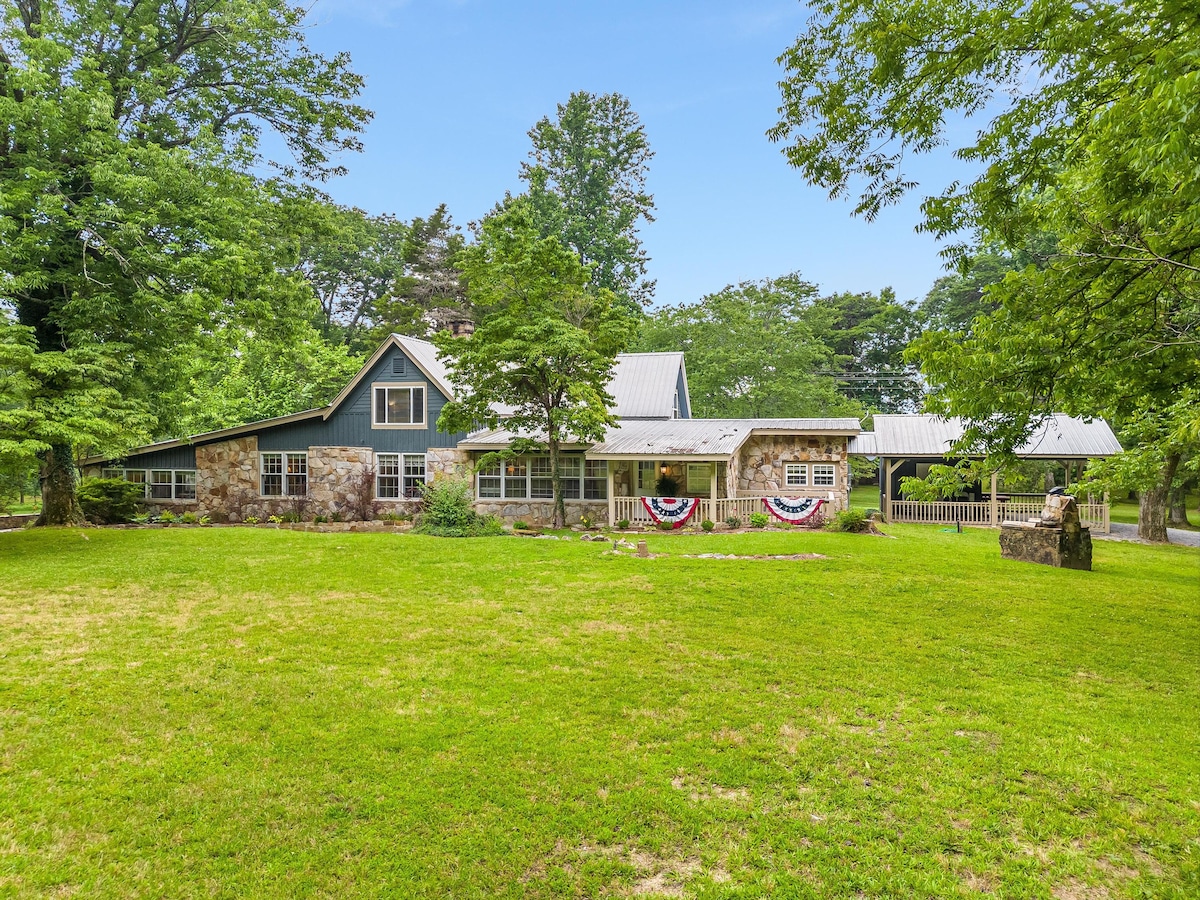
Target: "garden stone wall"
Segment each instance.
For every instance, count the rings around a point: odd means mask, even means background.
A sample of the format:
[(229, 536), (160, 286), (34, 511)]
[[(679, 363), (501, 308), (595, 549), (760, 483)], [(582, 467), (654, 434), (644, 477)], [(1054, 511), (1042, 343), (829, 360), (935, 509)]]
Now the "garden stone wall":
[[(519, 520), (535, 526), (547, 526), (551, 524), (553, 516), (553, 502), (546, 500), (475, 500), (474, 509), (481, 515), (495, 515), (508, 525)], [(565, 508), (568, 525), (579, 524), (581, 516), (586, 514), (593, 523), (605, 523), (608, 519), (608, 500), (595, 501), (566, 501)]]
[[(831, 504), (835, 510), (848, 508), (849, 469), (846, 437), (812, 437), (789, 435), (754, 435), (744, 444), (738, 455), (737, 489), (741, 494), (762, 495), (793, 495), (825, 497), (832, 493), (833, 499)], [(833, 463), (835, 467), (835, 485), (831, 487), (813, 487), (788, 489), (785, 485), (785, 464), (790, 463), (815, 463)]]

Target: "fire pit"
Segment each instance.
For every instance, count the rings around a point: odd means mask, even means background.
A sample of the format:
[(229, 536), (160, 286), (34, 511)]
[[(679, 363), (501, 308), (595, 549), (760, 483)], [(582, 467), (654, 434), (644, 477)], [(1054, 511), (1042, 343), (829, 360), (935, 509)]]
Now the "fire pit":
[(1006, 521), (1001, 524), (1000, 539), (1001, 556), (1005, 558), (1059, 567), (1090, 571), (1092, 567), (1092, 543), (1089, 529), (1081, 524), (1076, 500), (1057, 488), (1047, 495), (1040, 517), (1024, 521)]

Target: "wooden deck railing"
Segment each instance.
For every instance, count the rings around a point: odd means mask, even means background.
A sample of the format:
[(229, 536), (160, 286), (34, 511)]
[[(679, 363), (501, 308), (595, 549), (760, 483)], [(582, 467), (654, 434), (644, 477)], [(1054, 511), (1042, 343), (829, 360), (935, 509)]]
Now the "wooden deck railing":
[[(981, 502), (892, 500), (887, 521), (903, 523), (954, 524), (996, 526), (1007, 520), (1022, 521), (1040, 515), (1044, 500), (1033, 498), (997, 500), (994, 514), (990, 500)], [(1078, 504), (1082, 523), (1107, 534), (1111, 531), (1110, 506), (1102, 502), (1086, 502)]]
[[(748, 524), (750, 513), (767, 512), (760, 495), (731, 498), (720, 498), (714, 501), (710, 498), (700, 498), (698, 508), (689, 520), (688, 525), (698, 525), (705, 520), (721, 523), (732, 517), (740, 519), (743, 524)], [(626, 519), (632, 524), (649, 523), (653, 521), (645, 509), (641, 497), (614, 497), (613, 502), (613, 524)], [(829, 496), (827, 491), (812, 490), (808, 491), (792, 489), (785, 496), (812, 496), (825, 499)]]

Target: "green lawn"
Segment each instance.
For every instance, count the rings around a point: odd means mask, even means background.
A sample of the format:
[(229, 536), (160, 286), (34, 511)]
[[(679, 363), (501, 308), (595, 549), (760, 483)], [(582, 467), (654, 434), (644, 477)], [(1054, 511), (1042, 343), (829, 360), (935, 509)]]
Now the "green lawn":
[[(0, 534), (0, 895), (18, 897), (598, 897), (602, 896), (795, 897), (1195, 897), (1200, 895), (1200, 734), (1200, 552), (1097, 541), (1092, 574), (1000, 561), (995, 532), (894, 526), (896, 539), (793, 531), (745, 535), (650, 535), (651, 560), (602, 556), (603, 545), (506, 537), (458, 541), (393, 534), (318, 534), (258, 529), (70, 530)], [(740, 561), (679, 558), (706, 552), (825, 554), (815, 561)]]

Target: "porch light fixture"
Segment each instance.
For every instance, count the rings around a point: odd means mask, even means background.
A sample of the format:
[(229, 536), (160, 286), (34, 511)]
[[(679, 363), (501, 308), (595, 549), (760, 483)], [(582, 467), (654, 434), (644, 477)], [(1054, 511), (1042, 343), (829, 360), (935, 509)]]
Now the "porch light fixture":
[(670, 469), (669, 464), (663, 463), (660, 467), (660, 474), (665, 476), (669, 474)]

